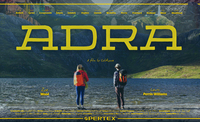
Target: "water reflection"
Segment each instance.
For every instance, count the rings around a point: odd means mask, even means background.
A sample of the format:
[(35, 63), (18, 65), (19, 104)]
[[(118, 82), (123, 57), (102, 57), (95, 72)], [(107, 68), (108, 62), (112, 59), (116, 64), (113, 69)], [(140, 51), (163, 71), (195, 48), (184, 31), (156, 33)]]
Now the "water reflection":
[[(56, 79), (50, 78), (45, 79), (40, 78), (36, 79), (20, 79), (16, 78), (12, 79), (6, 78), (4, 79), (0, 79), (1, 88), (0, 93), (1, 91), (0, 103), (2, 107), (2, 105), (11, 106), (63, 106), (67, 107), (76, 106), (75, 100), (76, 98), (75, 88), (73, 85), (73, 79), (67, 78), (54, 78)], [(128, 83), (125, 89), (125, 105), (133, 105), (160, 104), (182, 104), (189, 103), (194, 104), (199, 102), (200, 96), (199, 89), (200, 83), (198, 79), (189, 79), (191, 80), (185, 79), (128, 79)], [(85, 92), (85, 106), (100, 105), (116, 105), (116, 97), (113, 86), (111, 78), (91, 78), (88, 83), (89, 87)], [(150, 89), (159, 89), (161, 93), (167, 93), (167, 96), (143, 96), (144, 91), (145, 93), (156, 92)], [(49, 96), (41, 96), (40, 93), (43, 88), (47, 90), (48, 89)]]

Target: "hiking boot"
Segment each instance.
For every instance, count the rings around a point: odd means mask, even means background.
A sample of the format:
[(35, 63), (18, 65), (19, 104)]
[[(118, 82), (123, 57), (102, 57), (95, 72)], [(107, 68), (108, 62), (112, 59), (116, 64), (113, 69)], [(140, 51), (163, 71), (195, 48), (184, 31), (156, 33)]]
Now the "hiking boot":
[(80, 109), (85, 110), (87, 109), (83, 107)]
[(85, 109), (83, 105), (81, 105), (81, 109), (84, 110), (86, 110), (86, 107)]
[(116, 107), (116, 109), (122, 109), (120, 107)]

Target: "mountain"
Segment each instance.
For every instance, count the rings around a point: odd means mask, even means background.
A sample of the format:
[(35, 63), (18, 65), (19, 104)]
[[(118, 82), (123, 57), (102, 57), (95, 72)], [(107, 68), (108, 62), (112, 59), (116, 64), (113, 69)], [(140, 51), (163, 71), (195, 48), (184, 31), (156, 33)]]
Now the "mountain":
[[(196, 29), (185, 33), (180, 34), (178, 37), (178, 45), (183, 47), (183, 51), (166, 51), (165, 49), (167, 45), (171, 46), (171, 43), (151, 43), (156, 46), (156, 51), (132, 51), (128, 50), (124, 43), (111, 43), (111, 45), (116, 47), (116, 51), (102, 51), (101, 47), (106, 45), (106, 33), (102, 26), (95, 26), (98, 35), (96, 47), (92, 50), (86, 51), (66, 51), (60, 50), (60, 46), (65, 46), (66, 37), (65, 33), (54, 32), (54, 45), (59, 47), (59, 51), (46, 51), (42, 50), (42, 47), (47, 45), (47, 43), (28, 43), (28, 45), (32, 47), (32, 51), (17, 51), (15, 46), (21, 46), (27, 31), (22, 31), (21, 26), (24, 25), (32, 25), (28, 21), (18, 17), (10, 16), (4, 14), (0, 14), (0, 35), (1, 49), (0, 54), (1, 58), (0, 63), (0, 77), (73, 77), (73, 74), (76, 69), (77, 64), (82, 63), (90, 77), (112, 77), (114, 71), (114, 67), (115, 63), (120, 63), (123, 68), (127, 69), (128, 73), (131, 74), (140, 72), (152, 69), (160, 66), (171, 65), (180, 65), (189, 64), (200, 60), (200, 40), (199, 42), (200, 29)], [(91, 31), (87, 30), (83, 30), (72, 33), (74, 34), (71, 37), (73, 46), (89, 46), (92, 42), (92, 35)], [(137, 33), (136, 38), (130, 44), (140, 47), (146, 45), (149, 35)], [(114, 30), (110, 32), (112, 38), (128, 38), (133, 32), (126, 30)], [(47, 37), (47, 32), (43, 30), (32, 31), (31, 37), (36, 38), (42, 38)], [(92, 58), (95, 60), (99, 59), (103, 61), (97, 62), (88, 62), (88, 58), (90, 61)], [(162, 38), (168, 38), (168, 36), (162, 36)], [(107, 59), (112, 61), (110, 62), (106, 62)]]
[[(39, 25), (37, 24), (39, 24), (38, 21), (33, 18), (29, 15), (27, 11), (25, 11), (23, 7), (25, 6), (13, 5), (15, 6), (5, 5), (1, 5), (0, 8), (0, 13), (3, 13), (8, 15), (17, 16), (26, 20), (27, 20), (33, 24)], [(0, 0), (0, 3), (23, 3), (26, 1), (24, 0)], [(23, 14), (21, 14), (17, 15), (16, 12), (17, 11), (19, 11), (20, 9), (22, 13), (23, 11)]]
[[(68, 0), (0, 0), (0, 3), (26, 3), (49, 3), (49, 5), (42, 6), (41, 4), (38, 8), (38, 6), (32, 6), (31, 8), (34, 8), (34, 11), (46, 9), (46, 7), (49, 7), (49, 10), (53, 13), (49, 15), (41, 15), (36, 12), (38, 14), (30, 15), (28, 14), (30, 6), (19, 5), (11, 6), (10, 5), (0, 6), (0, 13), (4, 13), (8, 15), (17, 16), (26, 20), (30, 21), (33, 24), (37, 24), (35, 25), (42, 24), (53, 26), (64, 24), (87, 24), (91, 24), (91, 20), (94, 18), (88, 15), (81, 15), (80, 12), (88, 12), (92, 15), (95, 10), (100, 10), (105, 11), (104, 9), (97, 5), (91, 5), (93, 6), (87, 5), (63, 5), (65, 6), (59, 5), (55, 5), (51, 6), (51, 3), (93, 3), (92, 0), (72, 0), (74, 1)], [(73, 11), (78, 13), (75, 15), (68, 15), (67, 12), (71, 12)], [(57, 11), (62, 12), (67, 15), (57, 15), (56, 13)], [(23, 14), (17, 15), (15, 11), (19, 11), (20, 9), (22, 13), (23, 11)], [(81, 22), (78, 20), (82, 19), (82, 21)]]
[[(61, 10), (65, 13), (72, 11), (81, 12), (85, 11), (84, 10), (88, 12), (92, 12), (92, 14), (95, 10), (104, 9), (100, 7), (101, 6), (95, 5), (94, 6), (86, 5), (82, 6), (84, 5), (74, 5), (76, 6), (72, 5), (66, 5), (64, 6), (60, 5), (62, 6), (58, 5), (54, 5), (55, 9), (57, 10)], [(93, 1), (91, 0), (72, 0), (74, 1), (70, 0), (51, 0), (48, 2), (53, 3), (93, 3)]]
[[(168, 19), (164, 16), (160, 15), (162, 16), (149, 16), (143, 17), (139, 19), (136, 21), (131, 21), (132, 25), (136, 27), (137, 28), (137, 32), (140, 33), (149, 34), (149, 30), (146, 30), (146, 26), (149, 25), (169, 25), (174, 26), (174, 22)], [(161, 31), (156, 31), (158, 32), (154, 35), (158, 37), (164, 35), (172, 36), (171, 31), (167, 30), (161, 30), (163, 31), (159, 30)]]
[[(163, 16), (144, 16), (148, 10), (157, 11), (157, 6), (129, 6), (125, 5), (115, 6), (111, 6), (110, 10), (116, 11), (117, 15), (96, 15), (90, 16), (80, 15), (61, 18), (57, 18), (57, 16), (51, 15), (45, 15), (40, 18), (40, 24), (44, 24), (50, 26), (54, 31), (53, 35), (54, 39), (53, 41), (54, 45), (59, 47), (59, 51), (46, 51), (42, 50), (42, 47), (47, 45), (47, 43), (28, 43), (28, 45), (32, 47), (32, 51), (17, 51), (15, 46), (21, 46), (27, 31), (22, 31), (21, 26), (24, 25), (32, 25), (27, 18), (22, 18), (16, 16), (12, 16), (0, 13), (0, 35), (1, 49), (0, 54), (1, 58), (0, 63), (0, 77), (72, 77), (77, 65), (82, 63), (90, 77), (112, 77), (113, 73), (115, 69), (114, 65), (119, 62), (123, 68), (127, 70), (129, 74), (133, 74), (150, 70), (160, 67), (162, 69), (166, 68), (163, 66), (172, 66), (199, 65), (200, 57), (200, 29), (198, 28), (199, 10), (199, 6), (194, 2), (190, 2), (188, 6), (183, 6), (171, 5), (164, 8), (161, 5), (161, 9), (165, 10), (167, 14)], [(112, 42), (111, 45), (116, 47), (116, 51), (102, 51), (102, 46), (106, 46), (106, 33), (105, 29), (102, 29), (102, 25), (109, 25), (113, 23), (119, 25), (136, 25), (138, 32), (135, 38), (130, 44), (139, 48), (141, 46), (145, 46), (149, 37), (149, 31), (145, 31), (145, 25), (171, 25), (175, 27), (178, 33), (178, 37), (177, 41), (179, 46), (183, 46), (181, 51), (166, 51), (166, 46), (171, 46), (171, 43), (152, 43), (151, 45), (155, 46), (157, 50), (151, 51), (129, 51), (124, 43), (116, 43)], [(60, 50), (60, 47), (66, 45), (66, 34), (65, 30), (60, 29), (62, 25), (85, 24), (93, 25), (97, 31), (97, 45), (93, 50), (85, 51), (66, 51)], [(87, 46), (91, 44), (93, 36), (90, 30), (72, 30), (72, 34), (71, 37), (73, 46)], [(133, 32), (129, 30), (111, 30), (111, 38), (129, 38)], [(89, 6), (76, 6), (76, 8), (70, 8), (70, 6), (59, 8), (59, 6), (55, 6), (56, 10), (60, 9), (66, 12), (71, 10), (69, 9), (77, 9), (77, 11), (82, 11), (85, 9), (88, 11), (94, 11), (95, 7)], [(31, 37), (38, 38), (43, 38), (47, 37), (47, 32), (44, 30), (38, 30), (31, 33)], [(134, 15), (130, 14), (126, 15), (121, 15), (120, 12), (124, 10), (130, 13), (136, 9), (145, 13), (143, 15)], [(166, 32), (161, 32), (155, 36), (162, 38), (169, 38), (172, 36)], [(183, 11), (183, 15), (173, 15), (169, 13), (175, 10)], [(114, 0), (114, 3), (122, 3), (120, 2), (128, 3), (132, 1), (128, 0), (118, 1)], [(68, 2), (63, 0), (53, 1), (50, 2)], [(147, 0), (145, 1), (133, 1), (135, 2), (151, 2)], [(178, 2), (176, 1), (172, 1), (166, 0), (163, 2)], [(96, 60), (100, 60), (100, 62), (91, 61), (91, 59)], [(76, 0), (77, 4), (83, 1)], [(181, 2), (189, 2), (187, 1), (178, 1)], [(154, 0), (152, 2), (160, 2)], [(107, 62), (108, 58), (111, 62)], [(90, 0), (84, 2), (91, 2)]]
[[(199, 12), (200, 14), (200, 8), (198, 4), (196, 4), (200, 2), (200, 0), (113, 0), (113, 3), (127, 3), (125, 4), (132, 3), (188, 3), (188, 5), (172, 5), (162, 6), (161, 4), (161, 11), (166, 12), (166, 14), (164, 14), (165, 17), (174, 22), (175, 26), (175, 27), (179, 29), (178, 34), (183, 33), (194, 29), (199, 28), (200, 23), (199, 21), (200, 17)], [(116, 12), (116, 15), (121, 17), (120, 18), (124, 21), (136, 21), (145, 16), (146, 12), (158, 12), (158, 6), (156, 5), (111, 5), (110, 9), (109, 10)], [(141, 14), (134, 14), (133, 16), (132, 12), (138, 12), (136, 11), (142, 12), (142, 16)], [(183, 12), (183, 14), (171, 14), (171, 12)], [(128, 14), (121, 15), (121, 12), (124, 11), (128, 12)]]
[[(43, 51), (41, 47), (47, 45), (47, 43), (33, 43), (27, 44), (32, 46), (32, 51), (17, 51), (15, 48), (22, 45), (24, 38), (26, 34), (26, 31), (22, 31), (21, 26), (24, 25), (31, 25), (31, 23), (23, 19), (16, 17), (12, 16), (8, 16), (4, 14), (0, 14), (0, 39), (2, 46), (0, 65), (1, 70), (0, 75), (2, 77), (72, 77), (73, 73), (76, 69), (77, 64), (82, 63), (85, 67), (90, 76), (97, 77), (109, 77), (115, 68), (107, 69), (107, 67), (113, 67), (115, 62), (109, 63), (111, 62), (103, 62), (99, 63), (95, 62), (88, 63), (87, 60), (92, 58), (102, 60), (108, 59), (113, 60), (121, 59), (121, 60), (129, 54), (128, 49), (124, 50), (125, 46), (123, 46), (116, 44), (117, 51), (102, 51), (101, 48), (105, 43), (105, 30), (102, 30), (101, 26), (95, 26), (98, 33), (98, 40), (96, 48), (94, 50), (86, 51), (60, 51), (62, 50), (54, 51)], [(72, 45), (90, 45), (92, 40), (92, 33), (87, 30), (82, 31), (72, 35)], [(65, 46), (65, 34), (57, 32), (54, 32), (54, 45)], [(48, 36), (47, 35), (46, 31), (40, 30), (32, 32), (31, 37), (43, 38)], [(119, 37), (125, 36), (126, 37), (130, 36), (131, 32), (129, 31), (124, 31), (123, 33), (120, 31), (112, 32), (114, 36), (116, 35)], [(145, 36), (140, 36), (143, 38)]]

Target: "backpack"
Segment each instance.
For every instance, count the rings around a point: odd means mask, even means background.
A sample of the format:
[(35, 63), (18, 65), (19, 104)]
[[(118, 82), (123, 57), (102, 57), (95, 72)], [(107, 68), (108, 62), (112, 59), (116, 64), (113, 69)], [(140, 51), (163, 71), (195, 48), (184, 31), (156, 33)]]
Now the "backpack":
[(74, 74), (74, 85), (77, 86), (82, 86), (84, 84), (84, 80), (82, 72), (78, 71), (77, 70)]
[(120, 85), (124, 85), (124, 87), (127, 83), (127, 71), (124, 69), (123, 69), (119, 71), (119, 83)]

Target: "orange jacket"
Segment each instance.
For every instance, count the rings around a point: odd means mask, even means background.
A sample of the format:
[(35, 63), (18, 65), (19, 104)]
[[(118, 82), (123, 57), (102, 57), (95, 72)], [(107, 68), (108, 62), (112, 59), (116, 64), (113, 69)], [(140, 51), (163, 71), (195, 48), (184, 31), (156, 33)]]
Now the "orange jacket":
[(85, 85), (84, 81), (88, 82), (89, 80), (89, 79), (86, 72), (82, 70), (79, 70), (75, 72), (74, 75), (74, 85), (77, 86), (85, 86)]

